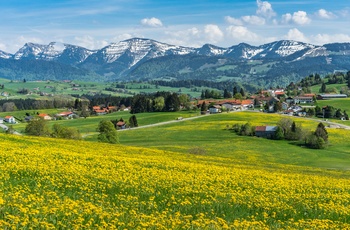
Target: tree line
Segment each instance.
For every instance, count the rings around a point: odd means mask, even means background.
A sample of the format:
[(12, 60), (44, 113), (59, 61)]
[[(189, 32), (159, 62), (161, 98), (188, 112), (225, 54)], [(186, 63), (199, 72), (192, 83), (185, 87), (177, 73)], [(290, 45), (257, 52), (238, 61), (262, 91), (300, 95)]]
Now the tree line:
[[(328, 143), (328, 133), (323, 123), (319, 123), (315, 130), (316, 131), (311, 132), (305, 129), (299, 124), (297, 124), (292, 120), (288, 118), (283, 118), (277, 123), (277, 127), (274, 133), (271, 137), (271, 139), (278, 140), (285, 140), (298, 142), (299, 144), (310, 148), (319, 149), (323, 149), (327, 147)], [(231, 128), (227, 127), (232, 130), (236, 133), (243, 136), (255, 136), (255, 131), (256, 127), (251, 125), (249, 122), (242, 125), (240, 124), (234, 124)]]

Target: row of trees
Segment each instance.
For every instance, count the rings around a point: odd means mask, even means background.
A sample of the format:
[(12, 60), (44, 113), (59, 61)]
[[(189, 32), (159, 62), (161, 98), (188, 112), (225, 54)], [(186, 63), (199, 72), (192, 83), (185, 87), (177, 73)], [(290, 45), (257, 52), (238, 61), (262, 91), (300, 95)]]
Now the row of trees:
[(237, 86), (234, 86), (232, 90), (232, 94), (230, 91), (225, 88), (222, 95), (221, 91), (220, 93), (219, 91), (211, 90), (205, 89), (207, 90), (202, 90), (201, 97), (201, 99), (205, 99), (212, 98), (216, 99), (225, 98), (232, 98), (241, 99), (245, 97), (246, 95), (244, 88), (242, 86), (239, 91)]
[(133, 97), (131, 105), (131, 114), (146, 112), (160, 112), (164, 111), (169, 112), (179, 111), (182, 106), (189, 110), (191, 105), (189, 96), (185, 94), (178, 95), (177, 93), (163, 92), (156, 92), (158, 93), (148, 95), (144, 95), (140, 94)]
[(58, 124), (54, 124), (51, 131), (50, 129), (47, 121), (43, 120), (45, 119), (33, 119), (29, 121), (25, 128), (25, 133), (28, 135), (47, 137), (51, 137), (69, 139), (73, 139), (78, 140), (82, 139), (82, 137), (78, 129), (73, 127), (65, 127)]
[[(323, 123), (319, 123), (315, 131), (311, 132), (306, 130), (299, 124), (297, 124), (292, 120), (288, 118), (283, 118), (277, 123), (277, 127), (274, 133), (271, 137), (271, 139), (278, 140), (283, 140), (283, 139), (291, 141), (298, 141), (309, 148), (322, 149), (326, 147), (328, 143), (328, 134), (326, 129)], [(242, 125), (238, 124), (234, 124), (231, 129), (236, 133), (243, 136), (255, 136), (255, 126), (252, 126), (249, 122)]]

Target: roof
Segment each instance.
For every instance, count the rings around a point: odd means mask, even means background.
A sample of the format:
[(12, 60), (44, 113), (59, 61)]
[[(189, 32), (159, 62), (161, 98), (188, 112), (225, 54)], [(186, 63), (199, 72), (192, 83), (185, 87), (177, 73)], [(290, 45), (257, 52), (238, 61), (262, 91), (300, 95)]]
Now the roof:
[(106, 110), (102, 109), (103, 110), (100, 109), (96, 109), (98, 110), (93, 110), (97, 113), (106, 113)]
[(42, 114), (37, 115), (41, 117), (50, 116), (47, 114), (42, 113)]
[(73, 114), (74, 113), (69, 111), (68, 112), (64, 112), (58, 113), (60, 114), (58, 115), (65, 116)]
[(260, 131), (261, 132), (266, 131), (266, 126), (256, 126), (255, 131)]
[(125, 125), (125, 122), (121, 121), (119, 121), (118, 123), (117, 121), (117, 126), (121, 126)]
[(277, 126), (256, 126), (255, 131), (258, 132), (273, 132), (277, 130)]
[(5, 116), (5, 119), (13, 118), (13, 116)]

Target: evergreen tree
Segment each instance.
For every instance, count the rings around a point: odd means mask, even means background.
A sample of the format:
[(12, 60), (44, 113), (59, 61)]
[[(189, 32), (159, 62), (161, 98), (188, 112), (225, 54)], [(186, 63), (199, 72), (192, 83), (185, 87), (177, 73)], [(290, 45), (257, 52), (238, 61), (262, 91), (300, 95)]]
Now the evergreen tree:
[(129, 119), (129, 126), (132, 127), (138, 127), (138, 123), (135, 115), (132, 115)]
[(240, 95), (241, 93), (242, 97), (245, 97), (245, 92), (243, 88), (240, 89)]
[(207, 107), (205, 102), (204, 100), (201, 106), (201, 110), (202, 112), (207, 111)]
[(233, 96), (237, 94), (238, 92), (238, 90), (236, 86), (234, 86), (233, 89)]
[(349, 120), (349, 117), (345, 110), (343, 112), (345, 119), (345, 120)]
[(328, 141), (328, 133), (326, 129), (325, 128), (324, 124), (321, 122), (320, 122), (317, 127), (314, 133), (315, 136), (318, 137), (322, 138), (326, 144)]
[(320, 89), (320, 93), (325, 93), (326, 91), (326, 84), (324, 83), (323, 82)]
[(231, 98), (232, 96), (228, 91), (227, 89), (224, 89), (224, 95), (223, 93), (224, 98)]

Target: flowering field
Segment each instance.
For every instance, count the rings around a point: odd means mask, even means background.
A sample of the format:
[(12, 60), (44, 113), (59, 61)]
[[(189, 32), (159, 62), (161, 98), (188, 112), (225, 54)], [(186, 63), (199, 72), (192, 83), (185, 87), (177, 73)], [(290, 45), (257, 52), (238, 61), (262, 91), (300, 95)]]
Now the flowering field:
[(294, 166), (276, 163), (262, 164), (256, 156), (258, 150), (250, 150), (251, 158), (242, 160), (220, 156), (199, 155), (179, 153), (147, 148), (72, 141), (44, 138), (22, 137), (0, 134), (1, 149), (0, 154), (0, 228), (5, 229), (23, 228), (44, 229), (173, 229), (223, 229), (228, 228), (245, 229), (249, 228), (260, 229), (280, 228), (301, 229), (350, 229), (350, 172)]

